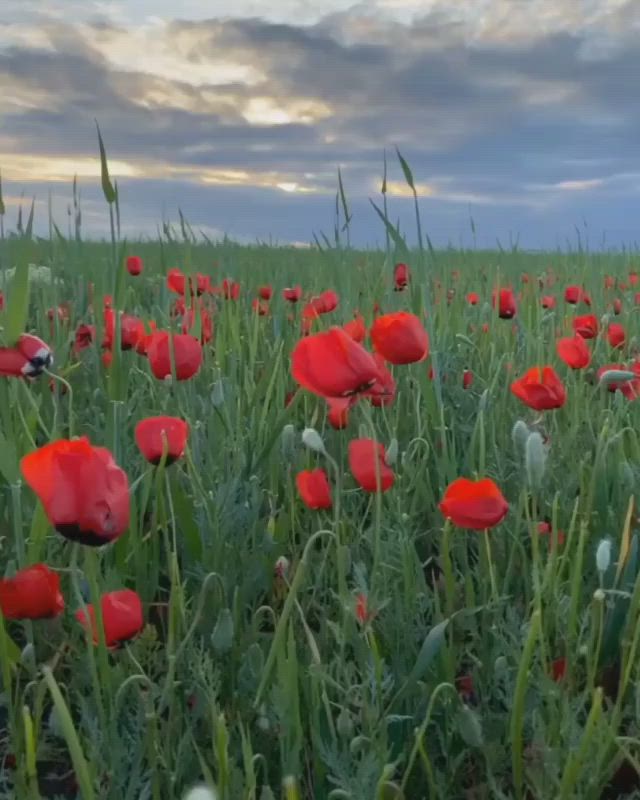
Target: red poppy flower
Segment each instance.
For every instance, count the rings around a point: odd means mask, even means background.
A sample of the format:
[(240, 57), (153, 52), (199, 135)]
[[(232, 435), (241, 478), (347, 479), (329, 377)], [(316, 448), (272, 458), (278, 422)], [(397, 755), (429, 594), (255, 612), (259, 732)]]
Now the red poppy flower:
[(606, 275), (604, 279), (604, 288), (607, 289), (611, 289), (615, 287), (615, 278), (612, 276)]
[(622, 311), (622, 301), (620, 298), (616, 298), (613, 302), (613, 311), (615, 315), (620, 315)]
[(624, 327), (618, 323), (610, 323), (608, 327), (607, 336), (610, 346), (615, 349), (621, 348), (624, 346), (626, 337)]
[[(550, 523), (546, 521), (543, 521), (538, 524), (538, 532), (540, 536), (547, 536), (551, 545), (553, 542), (552, 528)], [(558, 546), (560, 547), (564, 544), (565, 538), (565, 534), (561, 531), (557, 531), (556, 536)]]
[(266, 301), (270, 300), (273, 294), (273, 289), (271, 285), (267, 285), (259, 287), (258, 292), (260, 298)]
[(49, 347), (38, 337), (28, 334), (22, 334), (14, 347), (0, 347), (0, 375), (14, 377), (35, 378), (41, 374), (53, 364), (53, 354)]
[(595, 315), (589, 314), (588, 315), (578, 316), (573, 319), (572, 326), (575, 333), (585, 339), (591, 339), (596, 337), (598, 333), (599, 327), (598, 319)]
[(92, 446), (87, 438), (55, 441), (23, 457), (20, 465), (25, 481), (40, 499), (49, 520), (59, 533), (70, 540), (96, 546), (105, 544), (118, 538), (128, 528), (130, 508), (128, 480), (126, 474), (115, 462), (111, 453), (105, 448)]
[(369, 492), (386, 491), (392, 487), (395, 479), (392, 469), (385, 462), (386, 452), (383, 445), (371, 439), (357, 439), (349, 442), (348, 454), (349, 466), (356, 481), (364, 491)]
[(142, 273), (143, 269), (143, 261), (141, 257), (133, 255), (135, 256), (128, 256), (126, 260), (126, 268), (129, 275), (134, 276), (138, 276)]
[(60, 580), (59, 575), (44, 564), (35, 564), (19, 571), (11, 578), (0, 579), (0, 609), (4, 617), (11, 620), (33, 620), (56, 617), (64, 610), (64, 600), (60, 590)]
[(349, 416), (349, 412), (352, 406), (353, 398), (328, 398), (327, 403), (329, 408), (327, 416), (328, 421), (331, 427), (336, 430), (343, 430), (348, 426)]
[(403, 291), (408, 285), (410, 278), (410, 271), (408, 266), (404, 263), (397, 263), (394, 268), (394, 291)]
[(640, 292), (634, 294), (634, 305), (638, 306), (639, 304), (640, 306)]
[(345, 324), (343, 328), (348, 335), (358, 343), (362, 343), (366, 336), (366, 327), (363, 316), (358, 313), (353, 320)]
[(550, 295), (542, 296), (541, 304), (544, 309), (552, 309), (556, 307), (556, 301), (555, 297)]
[(511, 319), (516, 315), (517, 309), (515, 296), (512, 288), (509, 287), (505, 288), (500, 288), (498, 292), (495, 289), (492, 294), (492, 304), (494, 308), (498, 305), (498, 313), (500, 318), (505, 319)]
[(331, 491), (325, 469), (317, 468), (312, 470), (306, 470), (299, 472), (296, 476), (296, 484), (298, 492), (305, 505), (309, 508), (314, 510), (323, 509), (328, 509), (332, 507)]
[(629, 285), (634, 287), (639, 284), (640, 278), (640, 277), (637, 272), (634, 271), (630, 271), (628, 277)]
[(172, 268), (167, 272), (167, 285), (170, 291), (180, 295), (184, 295), (186, 287), (186, 279), (184, 274), (180, 269)]
[(590, 365), (591, 358), (591, 354), (588, 346), (584, 338), (576, 334), (572, 337), (561, 338), (556, 343), (556, 349), (559, 357), (566, 365), (573, 369), (582, 369)]
[(241, 288), (239, 283), (230, 279), (225, 278), (222, 282), (222, 294), (226, 300), (238, 300), (240, 293), (240, 288)]
[(139, 338), (138, 343), (136, 347), (136, 351), (138, 354), (146, 356), (148, 347), (151, 341), (153, 335), (157, 330), (157, 324), (152, 320), (147, 323), (147, 327), (149, 331)]
[(314, 319), (321, 315), (329, 313), (337, 308), (339, 300), (337, 293), (329, 289), (318, 296), (312, 298), (305, 306), (303, 310), (303, 317), (307, 319)]
[(283, 298), (287, 301), (291, 303), (297, 303), (301, 299), (302, 295), (302, 290), (301, 286), (297, 285), (296, 286), (283, 289)]
[(538, 411), (556, 409), (562, 407), (566, 400), (566, 392), (561, 380), (555, 371), (551, 366), (535, 366), (528, 370), (525, 375), (515, 381), (511, 385), (511, 392), (527, 406)]
[[(136, 348), (140, 339), (145, 335), (144, 326), (141, 320), (132, 315), (122, 313), (120, 316), (120, 332), (121, 350), (125, 351)], [(105, 309), (104, 314), (104, 336), (102, 344), (103, 348), (110, 350), (112, 349), (115, 335), (116, 313), (113, 309)]]
[(195, 326), (198, 320), (200, 323), (200, 340), (202, 344), (206, 344), (212, 340), (214, 331), (213, 320), (210, 314), (204, 305), (201, 302), (198, 308), (190, 307), (184, 314), (182, 320), (181, 329), (183, 334), (191, 333)]
[(371, 620), (373, 616), (368, 607), (368, 599), (367, 595), (361, 592), (356, 596), (355, 609), (355, 615), (359, 623), (363, 625), (367, 624)]
[(559, 658), (554, 660), (551, 664), (551, 675), (553, 680), (557, 683), (562, 682), (566, 674), (567, 663), (565, 658)]
[(293, 376), (297, 383), (315, 394), (325, 397), (345, 397), (369, 390), (378, 377), (378, 368), (372, 355), (340, 328), (334, 327), (328, 331), (309, 336), (300, 340), (294, 349), (291, 358)]
[(471, 387), (474, 378), (472, 370), (463, 370), (463, 387), (465, 390)]
[(498, 487), (492, 480), (487, 478), (476, 481), (464, 478), (458, 478), (447, 487), (443, 498), (439, 505), (440, 511), (458, 527), (475, 530), (482, 530), (496, 526), (502, 521), (508, 512), (509, 506)]
[(428, 335), (417, 315), (401, 311), (380, 316), (373, 323), (370, 333), (374, 349), (387, 361), (394, 364), (405, 364), (419, 362), (427, 358), (429, 351), (429, 340)]
[(182, 334), (170, 335), (164, 331), (153, 333), (147, 347), (147, 356), (154, 376), (161, 380), (171, 376), (171, 350), (173, 350), (173, 358), (175, 365), (175, 372), (177, 380), (181, 381), (190, 379), (197, 374), (202, 364), (203, 356), (201, 344), (197, 339), (189, 335)]
[(565, 302), (569, 304), (575, 305), (582, 301), (586, 302), (584, 290), (580, 287), (575, 285), (571, 285), (566, 287), (564, 295)]
[(259, 316), (267, 316), (269, 313), (269, 304), (265, 301), (258, 298), (254, 298), (252, 302), (252, 310)]
[(153, 464), (159, 464), (162, 458), (166, 440), (167, 454), (166, 463), (170, 464), (183, 456), (189, 433), (189, 424), (178, 417), (163, 416), (144, 418), (137, 424), (135, 430), (135, 437), (136, 443), (145, 459)]
[[(134, 590), (125, 589), (104, 594), (100, 601), (105, 640), (107, 647), (113, 648), (133, 638), (141, 631), (144, 626), (142, 603), (138, 594)], [(98, 644), (99, 638), (93, 605), (87, 605), (88, 619), (83, 609), (76, 612), (75, 616), (85, 629), (91, 629), (94, 644)]]
[(479, 294), (476, 292), (469, 292), (466, 297), (468, 304), (474, 306), (478, 304), (480, 300)]

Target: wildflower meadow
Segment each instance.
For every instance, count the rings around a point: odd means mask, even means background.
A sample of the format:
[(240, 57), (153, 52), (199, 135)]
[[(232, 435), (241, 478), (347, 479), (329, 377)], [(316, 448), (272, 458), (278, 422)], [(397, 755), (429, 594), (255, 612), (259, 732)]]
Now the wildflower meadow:
[(181, 216), (178, 224), (163, 223), (155, 239), (128, 241), (121, 236), (120, 197), (100, 138), (102, 186), (111, 237), (101, 242), (85, 240), (77, 201), (67, 231), (50, 215), (47, 236), (35, 235), (33, 207), (10, 222), (0, 195), (0, 754), (0, 799), (174, 800), (200, 784), (200, 795), (225, 800), (566, 800), (640, 797), (640, 561), (637, 507), (640, 465), (640, 256), (634, 251), (589, 251), (585, 246), (549, 253), (521, 251), (516, 245), (489, 251), (434, 248), (428, 237), (410, 167), (400, 154), (392, 165), (415, 196), (415, 227), (400, 230), (386, 190), (386, 171), (372, 206), (384, 244), (378, 251), (351, 248), (349, 195), (340, 177), (332, 236), (317, 234), (308, 249), (211, 241)]

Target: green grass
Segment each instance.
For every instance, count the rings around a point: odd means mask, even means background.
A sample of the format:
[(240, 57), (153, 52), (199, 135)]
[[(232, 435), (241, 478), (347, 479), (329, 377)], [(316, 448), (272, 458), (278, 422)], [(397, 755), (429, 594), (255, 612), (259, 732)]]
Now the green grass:
[[(51, 392), (47, 376), (32, 383), (0, 378), (0, 575), (42, 560), (61, 572), (67, 609), (57, 620), (0, 624), (0, 798), (75, 797), (69, 780), (46, 778), (74, 771), (80, 797), (125, 800), (178, 798), (188, 786), (204, 781), (216, 786), (220, 800), (291, 798), (365, 800), (437, 798), (600, 798), (604, 789), (624, 761), (631, 772), (638, 763), (640, 591), (635, 515), (628, 512), (640, 478), (639, 404), (607, 392), (592, 379), (597, 366), (631, 357), (640, 331), (632, 290), (603, 290), (605, 273), (625, 279), (634, 260), (627, 254), (440, 251), (397, 253), (411, 264), (414, 279), (406, 293), (392, 292), (392, 260), (382, 252), (205, 244), (164, 236), (161, 242), (97, 243), (54, 236), (50, 241), (6, 237), (0, 244), (1, 269), (32, 262), (50, 267), (52, 282), (7, 286), (5, 333), (21, 320), (15, 305), (25, 305), (24, 329), (44, 337), (56, 352), (55, 372), (68, 380), (72, 393)], [(442, 386), (428, 378), (428, 363), (392, 368), (399, 388), (394, 405), (379, 410), (359, 402), (345, 432), (327, 427), (325, 402), (303, 391), (287, 409), (284, 396), (294, 387), (288, 358), (300, 334), (300, 306), (292, 323), (280, 290), (297, 282), (309, 295), (331, 287), (340, 294), (340, 306), (317, 327), (345, 323), (359, 310), (371, 325), (374, 305), (429, 314), (427, 324)], [(98, 346), (74, 357), (70, 350), (76, 324), (95, 321), (88, 307), (91, 282), (98, 311), (103, 294), (114, 294), (118, 308), (173, 328), (165, 274), (173, 265), (242, 283), (238, 302), (216, 300), (215, 334), (198, 377), (186, 383), (160, 383), (152, 377), (145, 359), (132, 352), (118, 353), (110, 370), (103, 369)], [(18, 471), (18, 460), (36, 445), (71, 435), (88, 435), (92, 443), (108, 447), (134, 484), (131, 529), (117, 542), (88, 557), (54, 533)], [(625, 353), (613, 355), (604, 337), (596, 340), (591, 370), (573, 373), (557, 360), (554, 341), (574, 312), (561, 301), (565, 284), (585, 283), (600, 317), (614, 296), (624, 297)], [(90, 602), (93, 578), (102, 592), (129, 586), (141, 593), (148, 625), (140, 637), (115, 653), (88, 646), (72, 614), (79, 606), (74, 587)], [(485, 549), (483, 535), (447, 528), (436, 507), (446, 487), (456, 476), (492, 476), (512, 506)], [(183, 416), (192, 426), (188, 455), (164, 472), (149, 470), (133, 443), (136, 421), (160, 413)], [(348, 440), (373, 434), (386, 445), (397, 439), (396, 484), (379, 499), (359, 492), (347, 468)], [(532, 365), (553, 363), (565, 382), (569, 399), (562, 409), (536, 417), (509, 392), (510, 380)], [(324, 465), (341, 500), (331, 513), (304, 509), (294, 489), (297, 470)], [(512, 431), (518, 419), (537, 426), (550, 445), (543, 472), (532, 468)], [(491, 289), (499, 283), (524, 291), (515, 328), (490, 308)], [(537, 279), (552, 264), (557, 310), (541, 309)], [(275, 288), (270, 317), (257, 317), (250, 309), (258, 287), (267, 282)], [(300, 443), (303, 428), (316, 427), (335, 466)], [(554, 551), (537, 532), (537, 522), (547, 516), (567, 540)], [(612, 564), (603, 575), (596, 570), (595, 549), (605, 536), (612, 540)], [(144, 257), (145, 273), (131, 279), (120, 264), (128, 251)], [(46, 309), (69, 301), (72, 320), (50, 326)], [(365, 592), (373, 618), (363, 626), (354, 615), (357, 595)], [(567, 658), (565, 680), (552, 680), (552, 661)], [(281, 555), (291, 562), (285, 579), (276, 578), (273, 568)], [(460, 693), (458, 678), (472, 676), (473, 697)], [(464, 299), (471, 289), (483, 298), (474, 309)], [(475, 373), (471, 389), (461, 387), (465, 368)]]

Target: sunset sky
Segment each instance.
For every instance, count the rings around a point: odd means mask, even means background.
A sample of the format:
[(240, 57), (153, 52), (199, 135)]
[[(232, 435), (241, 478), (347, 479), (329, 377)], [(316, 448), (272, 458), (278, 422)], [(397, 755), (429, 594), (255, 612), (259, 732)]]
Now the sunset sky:
[(8, 225), (13, 227), (21, 195), (37, 198), (37, 227), (44, 230), (49, 187), (58, 224), (66, 228), (72, 176), (77, 173), (82, 193), (86, 234), (103, 235), (109, 220), (100, 192), (94, 117), (98, 118), (121, 195), (124, 234), (153, 234), (161, 218), (177, 219), (179, 206), (195, 229), (245, 240), (272, 238), (281, 242), (309, 242), (313, 231), (330, 231), (339, 165), (353, 210), (353, 239), (362, 245), (381, 243), (385, 235), (367, 199), (379, 200), (383, 148), (389, 155), (389, 201), (394, 219), (400, 217), (411, 241), (413, 234), (411, 207), (394, 153), (397, 145), (412, 167), (418, 185), (425, 229), (436, 244), (471, 244), (470, 215), (475, 220), (478, 244), (508, 243), (510, 234), (528, 248), (576, 244), (576, 225), (592, 245), (632, 243), (639, 237), (640, 201), (640, 1), (631, 0), (377, 0), (355, 4), (346, 0), (180, 0), (101, 0), (2, 0), (0, 15), (0, 162)]

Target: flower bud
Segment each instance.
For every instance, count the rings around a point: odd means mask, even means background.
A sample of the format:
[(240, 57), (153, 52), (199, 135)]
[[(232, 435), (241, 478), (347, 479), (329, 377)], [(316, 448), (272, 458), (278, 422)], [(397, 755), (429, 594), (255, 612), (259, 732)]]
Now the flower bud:
[(305, 446), (315, 452), (322, 454), (326, 452), (323, 440), (317, 431), (313, 428), (305, 428), (302, 434), (302, 441)]
[(518, 420), (513, 426), (511, 435), (514, 446), (517, 449), (523, 449), (525, 446), (530, 432), (529, 428), (524, 421)]
[(385, 461), (388, 466), (393, 466), (396, 462), (398, 455), (398, 442), (396, 438), (393, 438), (390, 443), (386, 450)]
[(527, 477), (529, 483), (532, 488), (539, 488), (541, 484), (544, 475), (546, 459), (546, 454), (542, 437), (539, 432), (533, 432), (527, 437), (525, 448), (525, 461)]
[(211, 789), (205, 785), (197, 785), (188, 790), (183, 797), (183, 800), (217, 800), (217, 794)]
[(602, 539), (599, 544), (596, 553), (596, 565), (598, 572), (605, 573), (609, 568), (611, 557), (611, 542), (607, 539)]

